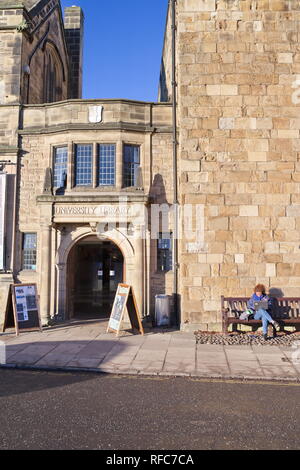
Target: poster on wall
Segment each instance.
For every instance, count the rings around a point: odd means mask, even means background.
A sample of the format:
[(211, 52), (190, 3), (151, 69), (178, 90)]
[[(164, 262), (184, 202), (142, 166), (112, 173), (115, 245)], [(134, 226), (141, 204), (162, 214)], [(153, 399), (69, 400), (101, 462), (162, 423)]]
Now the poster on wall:
[(7, 178), (7, 174), (5, 173), (0, 173), (0, 270), (5, 270), (5, 228), (6, 196)]

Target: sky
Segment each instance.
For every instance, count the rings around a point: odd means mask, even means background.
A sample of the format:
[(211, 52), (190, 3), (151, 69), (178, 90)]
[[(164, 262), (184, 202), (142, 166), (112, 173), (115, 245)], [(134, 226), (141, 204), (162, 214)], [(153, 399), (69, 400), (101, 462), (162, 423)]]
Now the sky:
[(83, 88), (83, 98), (88, 99), (101, 98), (120, 98), (147, 101), (157, 101), (160, 68), (168, 0), (61, 0), (62, 7), (77, 5), (83, 9), (85, 17)]

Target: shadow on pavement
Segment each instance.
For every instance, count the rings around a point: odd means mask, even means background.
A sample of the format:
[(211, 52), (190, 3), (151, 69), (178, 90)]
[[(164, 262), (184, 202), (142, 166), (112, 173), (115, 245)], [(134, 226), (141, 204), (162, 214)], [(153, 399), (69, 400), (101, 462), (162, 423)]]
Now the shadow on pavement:
[[(134, 354), (133, 348), (128, 346), (126, 342), (119, 341), (117, 338), (114, 340), (108, 337), (108, 339), (81, 340), (51, 341), (41, 341), (26, 343), (9, 343), (5, 344), (5, 361), (3, 361), (3, 348), (2, 351), (2, 369), (0, 363), (0, 396), (4, 396), (17, 393), (24, 393), (30, 391), (39, 390), (50, 387), (48, 381), (50, 371), (47, 371), (47, 367), (55, 371), (50, 373), (57, 374), (57, 380), (54, 386), (58, 387), (82, 381), (89, 380), (89, 376), (78, 374), (74, 375), (62, 374), (60, 368), (67, 368), (72, 372), (72, 368), (93, 369), (107, 365), (113, 367), (121, 361), (118, 359), (126, 350), (130, 350), (126, 354), (126, 361), (130, 360), (131, 354)], [(18, 368), (28, 368), (33, 367), (37, 369), (41, 368), (42, 372), (30, 374), (25, 370), (18, 369), (18, 374), (13, 374), (14, 369), (8, 369), (7, 366), (15, 366)], [(22, 385), (23, 378), (26, 378), (26, 384)], [(16, 379), (9, 381), (12, 375)], [(18, 382), (17, 385), (14, 380)]]
[(45, 371), (30, 371), (10, 369), (0, 369), (0, 398), (13, 396), (57, 388), (63, 387), (77, 383), (80, 383), (92, 380), (95, 376), (85, 373), (73, 373)]

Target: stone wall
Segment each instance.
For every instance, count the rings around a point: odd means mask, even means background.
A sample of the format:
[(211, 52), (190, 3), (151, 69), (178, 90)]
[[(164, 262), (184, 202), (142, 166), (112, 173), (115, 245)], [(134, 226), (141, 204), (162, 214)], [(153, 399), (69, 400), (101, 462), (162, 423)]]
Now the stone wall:
[[(46, 95), (45, 90), (48, 70), (49, 54), (51, 57), (52, 63), (56, 64), (57, 97), (54, 101), (64, 100), (68, 98), (69, 82), (69, 58), (65, 38), (64, 27), (61, 14), (60, 2), (57, 0), (50, 0), (45, 4), (42, 2), (30, 11), (30, 25), (29, 34), (23, 34), (22, 65), (22, 102), (31, 104), (42, 103), (46, 101)], [(30, 75), (26, 74), (25, 69), (29, 67)]]
[(205, 245), (198, 250), (191, 250), (187, 240), (183, 240), (181, 253), (182, 321), (187, 327), (197, 325), (204, 329), (221, 329), (220, 295), (235, 296), (250, 296), (254, 285), (260, 281), (268, 287), (280, 289), (285, 296), (298, 296), (300, 289), (300, 249), (299, 240), (300, 218), (300, 151), (299, 136), (300, 124), (299, 91), (300, 56), (299, 52), (300, 5), (298, 1), (276, 0), (178, 0), (178, 26), (177, 39), (180, 141), (179, 145), (181, 203), (204, 204), (205, 216)]
[[(173, 156), (173, 148), (172, 133), (167, 134), (154, 134), (152, 140), (152, 163), (151, 167), (152, 177), (152, 184), (150, 190), (150, 195), (154, 202), (162, 207), (165, 205), (171, 206), (173, 202), (173, 180), (171, 172)], [(171, 296), (173, 293), (173, 271), (165, 272), (158, 271), (157, 260), (157, 239), (152, 239), (150, 243), (151, 250), (150, 265), (151, 276), (150, 287), (150, 308), (153, 315), (155, 308), (155, 296), (159, 294), (166, 294)], [(173, 220), (171, 215), (169, 218), (170, 226), (170, 230), (173, 230)]]
[[(45, 79), (48, 53), (50, 49), (57, 62), (57, 87), (59, 91), (58, 95), (60, 99), (67, 99), (68, 95), (69, 65), (69, 59), (64, 34), (64, 30), (59, 0), (50, 0), (38, 3), (34, 1), (34, 7), (27, 11), (24, 7), (14, 8), (11, 4), (7, 5), (6, 0), (0, 4), (0, 104), (5, 104), (22, 102), (41, 103), (45, 101)], [(24, 5), (28, 8), (32, 7), (32, 2), (28, 2)]]
[(13, 9), (3, 10), (0, 3), (0, 105), (19, 102), (20, 90), (21, 62), (22, 38), (22, 34), (16, 31), (16, 27), (23, 21), (23, 9)]
[[(170, 105), (166, 104), (156, 104), (125, 100), (119, 100), (69, 100), (64, 102), (53, 104), (28, 106), (24, 106), (23, 117), (23, 128), (25, 132), (30, 131), (44, 131), (51, 128), (61, 126), (66, 126), (70, 129), (74, 126), (83, 125), (87, 125), (93, 128), (100, 128), (107, 124), (112, 125), (123, 124), (127, 123), (133, 126), (142, 126), (150, 128), (155, 127), (167, 127), (171, 130), (172, 120), (172, 109)], [(102, 122), (94, 124), (89, 121), (90, 113), (95, 106), (103, 106)]]
[(166, 23), (163, 52), (162, 56), (160, 76), (158, 101), (163, 102), (170, 102), (172, 99), (172, 28), (171, 30), (172, 22), (172, 18), (171, 16), (172, 10), (169, 3), (168, 7)]

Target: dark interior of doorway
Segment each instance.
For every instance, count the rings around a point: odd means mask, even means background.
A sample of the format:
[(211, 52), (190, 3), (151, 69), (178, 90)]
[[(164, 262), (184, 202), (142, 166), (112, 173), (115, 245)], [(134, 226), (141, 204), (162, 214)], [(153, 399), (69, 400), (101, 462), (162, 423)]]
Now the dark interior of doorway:
[(69, 268), (69, 280), (71, 285), (70, 306), (69, 318), (87, 319), (102, 318), (108, 318), (110, 315), (114, 299), (118, 284), (123, 281), (123, 273), (124, 261), (122, 253), (116, 245), (109, 241), (100, 241), (96, 239), (90, 239), (78, 243), (73, 249), (70, 257)]

